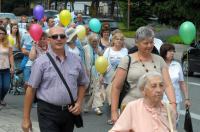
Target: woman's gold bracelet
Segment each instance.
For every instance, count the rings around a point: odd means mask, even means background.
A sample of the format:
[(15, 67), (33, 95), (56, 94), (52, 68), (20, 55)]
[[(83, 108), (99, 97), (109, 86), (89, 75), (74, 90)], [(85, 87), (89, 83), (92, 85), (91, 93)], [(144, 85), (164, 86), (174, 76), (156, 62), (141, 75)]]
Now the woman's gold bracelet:
[(191, 100), (188, 98), (184, 99), (187, 100)]

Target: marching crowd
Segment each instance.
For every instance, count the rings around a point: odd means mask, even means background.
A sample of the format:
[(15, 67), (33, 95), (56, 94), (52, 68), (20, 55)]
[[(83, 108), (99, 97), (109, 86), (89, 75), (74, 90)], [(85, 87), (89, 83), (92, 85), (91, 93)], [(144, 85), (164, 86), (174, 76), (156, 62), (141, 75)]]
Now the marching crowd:
[[(55, 22), (54, 18), (50, 17), (39, 22), (33, 18), (29, 23), (26, 16), (22, 16), (20, 22), (6, 18), (1, 21), (0, 32), (0, 94), (1, 100), (0, 105), (5, 107), (6, 103), (4, 99), (10, 87), (10, 82), (15, 70), (13, 52), (22, 52), (24, 56), (19, 67), (23, 70), (24, 88), (26, 92), (24, 100), (24, 111), (22, 124), (22, 128), (24, 132), (31, 130), (31, 118), (30, 116), (32, 104), (37, 105), (39, 127), (42, 132), (72, 132), (76, 123), (76, 116), (81, 117), (81, 108), (85, 113), (93, 111), (98, 115), (106, 113), (108, 118), (107, 123), (115, 126), (109, 131), (114, 132), (127, 132), (131, 131), (138, 132), (144, 132), (147, 130), (154, 132), (176, 131), (181, 103), (184, 102), (186, 108), (190, 107), (190, 101), (181, 66), (178, 62), (174, 60), (175, 47), (171, 44), (163, 44), (162, 41), (156, 38), (152, 27), (148, 26), (139, 27), (136, 32), (135, 41), (135, 46), (127, 50), (124, 36), (119, 29), (111, 31), (109, 23), (102, 23), (102, 27), (99, 34), (92, 32), (89, 26), (84, 23), (81, 14), (77, 14), (77, 19), (66, 27), (59, 22)], [(42, 26), (43, 32), (39, 41), (34, 41), (30, 34), (29, 30), (31, 25), (36, 23)], [(109, 64), (105, 73), (101, 74), (96, 70), (95, 63), (96, 59), (103, 55), (107, 60)], [(82, 24), (86, 30), (86, 35), (84, 39), (79, 39), (76, 27)], [(126, 83), (128, 90), (121, 101), (120, 99), (121, 93), (125, 87)], [(14, 40), (13, 45), (9, 41), (8, 36), (12, 36)], [(182, 99), (181, 92), (183, 93), (185, 99)], [(102, 111), (104, 106), (107, 111)]]

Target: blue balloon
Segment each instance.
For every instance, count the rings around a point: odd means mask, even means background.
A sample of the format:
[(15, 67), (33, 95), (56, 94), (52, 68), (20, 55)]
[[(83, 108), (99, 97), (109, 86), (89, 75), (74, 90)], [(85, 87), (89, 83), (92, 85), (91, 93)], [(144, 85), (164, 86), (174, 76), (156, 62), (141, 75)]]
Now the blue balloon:
[(101, 22), (96, 18), (92, 18), (89, 22), (89, 27), (93, 32), (98, 33), (101, 29)]
[(44, 16), (44, 10), (43, 6), (39, 5), (38, 5), (34, 7), (33, 12), (33, 17), (34, 15), (37, 20), (41, 20)]

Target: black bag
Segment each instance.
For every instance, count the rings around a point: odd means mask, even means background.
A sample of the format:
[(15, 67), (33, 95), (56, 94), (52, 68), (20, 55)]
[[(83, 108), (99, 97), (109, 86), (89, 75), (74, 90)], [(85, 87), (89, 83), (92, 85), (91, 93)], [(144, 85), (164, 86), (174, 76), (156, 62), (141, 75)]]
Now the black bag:
[(189, 108), (187, 108), (186, 111), (185, 115), (184, 128), (186, 132), (193, 132), (192, 122), (189, 110)]
[[(59, 75), (59, 76), (63, 82), (63, 83), (67, 89), (70, 96), (71, 102), (72, 102), (72, 106), (76, 105), (75, 104), (75, 101), (74, 100), (71, 92), (68, 85), (67, 84), (67, 83), (64, 78), (62, 74), (57, 66), (55, 62), (49, 53), (46, 53), (51, 62)], [(81, 114), (79, 115), (73, 115), (72, 113), (73, 117), (74, 125), (78, 128), (83, 127), (83, 120)]]
[(127, 73), (123, 87), (120, 93), (119, 100), (118, 108), (122, 107), (121, 106), (121, 104), (124, 98), (129, 91), (130, 89), (130, 85), (127, 80), (127, 78), (129, 70), (131, 59), (131, 58), (128, 54), (129, 61), (127, 71)]

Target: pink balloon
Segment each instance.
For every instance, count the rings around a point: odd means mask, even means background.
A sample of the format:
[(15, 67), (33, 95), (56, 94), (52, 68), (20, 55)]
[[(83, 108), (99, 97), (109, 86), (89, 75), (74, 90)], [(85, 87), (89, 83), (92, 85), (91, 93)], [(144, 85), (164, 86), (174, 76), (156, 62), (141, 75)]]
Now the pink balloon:
[(34, 41), (38, 42), (40, 39), (42, 35), (43, 31), (42, 32), (42, 27), (38, 24), (32, 24), (30, 27), (29, 31), (31, 36), (32, 37)]

